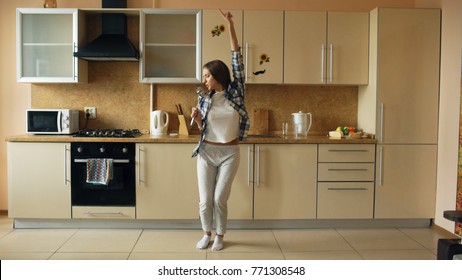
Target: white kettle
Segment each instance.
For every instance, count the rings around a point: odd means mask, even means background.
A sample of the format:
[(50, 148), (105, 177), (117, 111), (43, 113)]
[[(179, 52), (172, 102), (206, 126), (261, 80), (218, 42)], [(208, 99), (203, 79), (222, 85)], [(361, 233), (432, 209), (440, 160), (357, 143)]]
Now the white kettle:
[(167, 112), (159, 110), (158, 110), (151, 112), (150, 119), (150, 133), (156, 135), (167, 134), (169, 122), (169, 116)]
[(312, 124), (312, 114), (310, 113), (304, 113), (301, 111), (297, 112), (299, 113), (292, 113), (293, 119), (293, 125), (294, 135), (297, 136), (307, 136)]

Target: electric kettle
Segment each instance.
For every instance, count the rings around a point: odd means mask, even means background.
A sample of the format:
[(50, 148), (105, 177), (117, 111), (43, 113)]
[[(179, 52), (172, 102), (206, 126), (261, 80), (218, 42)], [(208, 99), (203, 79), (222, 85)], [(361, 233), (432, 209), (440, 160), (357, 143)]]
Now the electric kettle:
[(295, 137), (300, 136), (307, 136), (312, 124), (312, 114), (310, 113), (304, 113), (300, 111), (296, 113), (292, 113), (293, 129)]
[(167, 134), (169, 122), (169, 116), (167, 112), (159, 110), (155, 110), (157, 111), (152, 111), (150, 117), (150, 133), (154, 135)]

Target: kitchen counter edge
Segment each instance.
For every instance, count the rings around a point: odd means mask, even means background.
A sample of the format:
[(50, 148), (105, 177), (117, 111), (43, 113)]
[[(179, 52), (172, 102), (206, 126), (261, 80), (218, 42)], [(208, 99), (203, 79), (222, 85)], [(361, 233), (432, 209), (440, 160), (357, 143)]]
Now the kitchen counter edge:
[[(86, 137), (74, 137), (71, 135), (33, 135), (26, 134), (22, 135), (8, 136), (4, 140), (10, 142), (123, 142), (146, 143), (197, 143), (199, 140), (199, 135), (176, 135), (172, 136), (168, 135), (155, 135), (145, 134), (139, 137), (133, 138), (124, 138)], [(240, 144), (376, 144), (378, 140), (369, 138), (340, 138), (342, 139), (331, 138), (327, 136), (314, 135), (310, 136), (297, 138), (292, 136), (285, 137), (275, 136), (257, 136), (259, 137), (250, 136), (244, 141)]]

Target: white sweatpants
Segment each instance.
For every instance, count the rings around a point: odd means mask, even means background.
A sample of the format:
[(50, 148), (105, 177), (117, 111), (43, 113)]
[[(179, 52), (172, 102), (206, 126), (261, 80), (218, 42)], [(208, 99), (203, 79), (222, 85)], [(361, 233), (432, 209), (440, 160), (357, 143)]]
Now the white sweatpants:
[(222, 235), (226, 233), (227, 223), (227, 215), (228, 213), (227, 204), (230, 194), (232, 183), (238, 169), (240, 158), (239, 145), (216, 145), (203, 143), (199, 151), (197, 162), (197, 168), (199, 195), (199, 206), (202, 229), (205, 231), (211, 231), (213, 226), (213, 217), (215, 214), (216, 230), (217, 234)]

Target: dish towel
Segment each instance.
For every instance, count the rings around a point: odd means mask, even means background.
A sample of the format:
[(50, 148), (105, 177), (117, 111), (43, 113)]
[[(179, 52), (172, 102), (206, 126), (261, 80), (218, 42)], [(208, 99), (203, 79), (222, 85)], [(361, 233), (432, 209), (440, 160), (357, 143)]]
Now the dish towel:
[(107, 158), (95, 158), (91, 159), (87, 159), (87, 176), (86, 181), (87, 183), (104, 185), (108, 185), (110, 180), (112, 180), (113, 176), (113, 159)]

